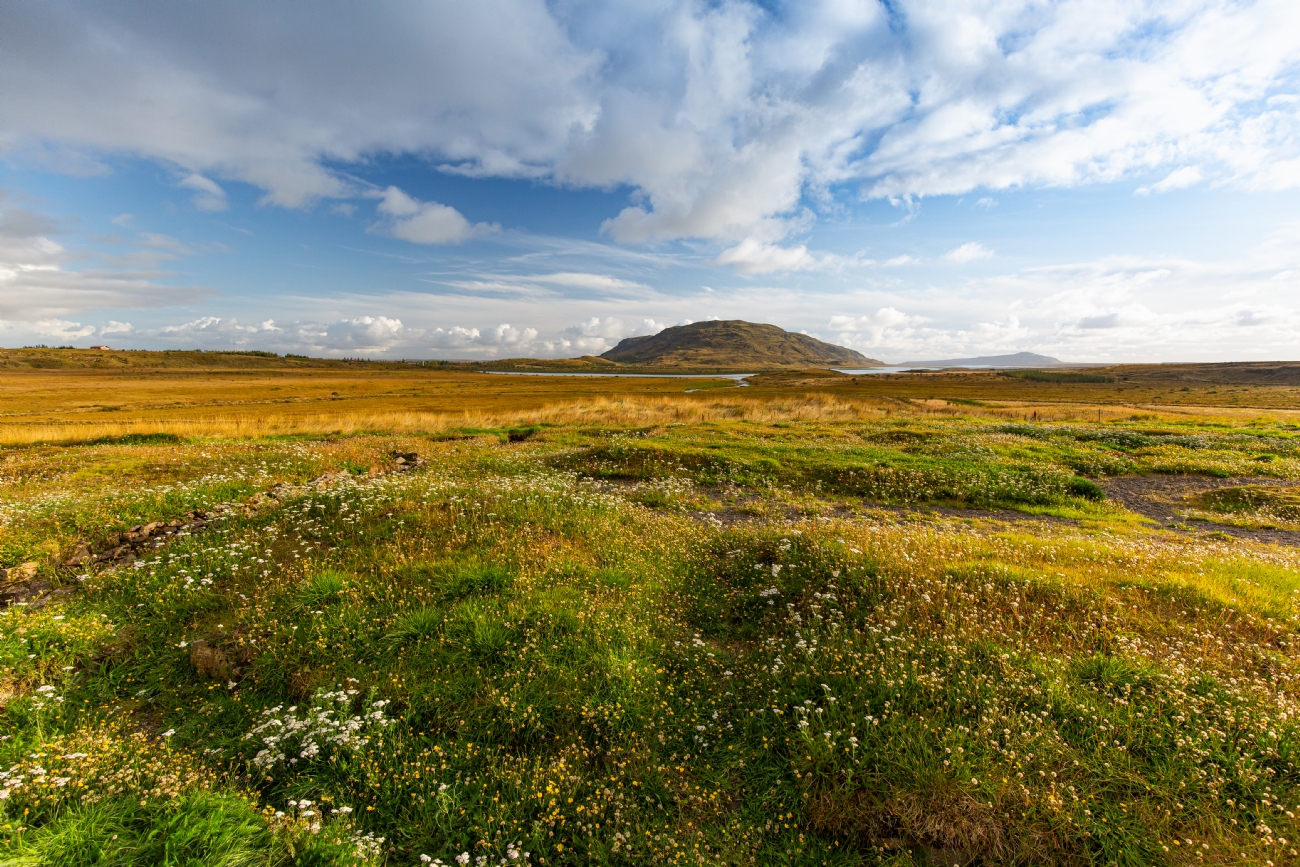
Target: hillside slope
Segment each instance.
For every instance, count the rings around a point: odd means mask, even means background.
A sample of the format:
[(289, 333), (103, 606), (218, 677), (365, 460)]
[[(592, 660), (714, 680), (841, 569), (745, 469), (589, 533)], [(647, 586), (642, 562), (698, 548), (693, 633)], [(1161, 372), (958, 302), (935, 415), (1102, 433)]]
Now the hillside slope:
[(1015, 354), (988, 356), (912, 361), (901, 362), (900, 366), (913, 367), (1022, 367), (1059, 366), (1065, 363), (1056, 358), (1030, 352), (1020, 352)]
[(861, 367), (882, 366), (882, 362), (867, 357), (851, 349), (826, 343), (803, 334), (792, 333), (773, 325), (752, 323), (740, 320), (700, 322), (667, 328), (655, 335), (627, 338), (600, 357), (621, 363), (670, 367), (735, 367), (764, 368), (798, 366)]

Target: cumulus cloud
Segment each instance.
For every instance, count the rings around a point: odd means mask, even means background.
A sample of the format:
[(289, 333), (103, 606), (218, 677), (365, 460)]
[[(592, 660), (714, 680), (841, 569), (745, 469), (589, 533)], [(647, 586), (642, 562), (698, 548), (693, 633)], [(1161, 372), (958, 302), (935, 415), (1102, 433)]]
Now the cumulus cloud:
[(925, 317), (910, 315), (892, 306), (878, 308), (874, 313), (856, 316), (843, 314), (837, 314), (831, 317), (828, 324), (829, 328), (838, 334), (838, 343), (858, 349), (874, 349), (884, 346), (895, 346), (909, 342), (926, 321)]
[(328, 323), (320, 333), (319, 345), (332, 350), (355, 350), (365, 352), (384, 352), (407, 336), (401, 319), (379, 316), (362, 316)]
[(565, 328), (562, 338), (544, 343), (548, 353), (556, 354), (576, 352), (582, 354), (600, 354), (616, 345), (619, 341), (627, 337), (655, 334), (667, 327), (666, 323), (647, 318), (632, 321), (610, 316), (602, 317), (594, 316), (587, 320)]
[(967, 242), (945, 254), (943, 258), (948, 261), (960, 264), (991, 258), (994, 252), (977, 242)]
[(441, 350), (470, 350), (475, 354), (480, 354), (479, 350), (486, 350), (489, 355), (502, 355), (502, 350), (527, 350), (537, 338), (537, 328), (517, 328), (506, 321), (494, 328), (480, 329), (455, 325), (448, 329), (437, 328), (430, 333), (429, 346)]
[[(1300, 186), (1300, 115), (1296, 110), (1300, 5), (1288, 0), (1154, 4), (1133, 0), (1046, 4), (1020, 0), (973, 4), (807, 2), (771, 9), (755, 0), (710, 4), (678, 2), (600, 6), (509, 0), (412, 2), (362, 7), (341, 2), (289, 10), (252, 2), (213, 5), (7, 4), (0, 11), (0, 79), (25, 83), (0, 90), (0, 149), (74, 171), (105, 170), (100, 154), (141, 154), (178, 168), (200, 208), (222, 208), (224, 179), (264, 189), (266, 202), (290, 207), (364, 193), (345, 168), (377, 154), (418, 154), (462, 175), (545, 179), (567, 185), (634, 189), (635, 199), (603, 227), (616, 241), (634, 243), (689, 237), (773, 245), (806, 221), (803, 200), (833, 200), (837, 189), (914, 204), (921, 196), (1036, 186), (1062, 187), (1163, 174), (1153, 193), (1203, 181), (1269, 191)], [(442, 204), (428, 203), (391, 225), (417, 243), (445, 243), (466, 238), (464, 218)], [(764, 261), (806, 267), (788, 252)]]
[(454, 208), (435, 202), (421, 202), (411, 197), (395, 186), (389, 186), (376, 210), (390, 219), (371, 228), (414, 243), (423, 244), (456, 244), (500, 230), (498, 225), (482, 223), (473, 224)]
[(383, 316), (359, 316), (324, 322), (303, 321), (281, 324), (272, 319), (245, 324), (237, 318), (207, 315), (181, 323), (161, 326), (142, 336), (156, 338), (169, 345), (219, 349), (244, 348), (273, 349), (281, 351), (308, 351), (325, 355), (354, 354), (383, 354), (407, 340), (418, 336), (423, 332), (406, 330), (400, 320)]

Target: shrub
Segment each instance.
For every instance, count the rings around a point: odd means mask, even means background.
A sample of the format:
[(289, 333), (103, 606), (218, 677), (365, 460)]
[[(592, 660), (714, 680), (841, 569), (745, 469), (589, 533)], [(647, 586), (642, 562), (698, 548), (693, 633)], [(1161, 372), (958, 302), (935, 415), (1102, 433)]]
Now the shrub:
[(1105, 492), (1100, 486), (1088, 479), (1077, 475), (1068, 482), (1067, 489), (1070, 495), (1091, 501), (1101, 501), (1105, 499)]

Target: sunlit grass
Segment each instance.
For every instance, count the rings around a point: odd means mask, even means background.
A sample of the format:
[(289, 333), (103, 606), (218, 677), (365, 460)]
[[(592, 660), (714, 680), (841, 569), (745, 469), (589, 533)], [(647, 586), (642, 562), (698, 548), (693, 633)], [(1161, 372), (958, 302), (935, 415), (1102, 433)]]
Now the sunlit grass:
[[(0, 567), (33, 561), (48, 590), (0, 614), (0, 863), (473, 864), (1109, 864), (1294, 863), (1300, 794), (1298, 647), (1300, 555), (1296, 548), (1156, 528), (1107, 498), (1098, 483), (1113, 475), (1185, 473), (1263, 478), (1270, 497), (1300, 478), (1300, 440), (1283, 424), (1237, 425), (1221, 416), (1188, 421), (1028, 421), (998, 408), (918, 405), (839, 393), (793, 393), (754, 387), (725, 395), (577, 395), (531, 408), (487, 407), (435, 415), (319, 416), (320, 430), (290, 429), (309, 416), (231, 415), (241, 427), (169, 429), (158, 418), (41, 440), (20, 425), (0, 463)], [(218, 517), (118, 565), (58, 565), (84, 542), (101, 547), (136, 524), (201, 514)], [(1200, 504), (1220, 517), (1261, 510), (1251, 485)]]

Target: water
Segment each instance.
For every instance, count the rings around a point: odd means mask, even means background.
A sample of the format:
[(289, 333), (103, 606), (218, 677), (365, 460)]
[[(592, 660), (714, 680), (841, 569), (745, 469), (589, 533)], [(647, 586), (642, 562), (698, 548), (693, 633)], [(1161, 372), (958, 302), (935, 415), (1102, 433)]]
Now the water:
[(837, 369), (837, 372), (849, 375), (889, 374), (896, 373), (953, 370), (1001, 370), (1024, 369), (1041, 369), (1042, 365), (1036, 367), (1028, 366), (1021, 367), (1001, 365), (972, 365), (948, 366), (891, 366), (863, 369)]
[[(483, 371), (487, 373), (502, 375), (543, 376), (659, 378), (704, 379), (715, 379), (724, 378), (734, 380), (738, 387), (748, 385), (747, 379), (758, 374), (752, 373), (726, 374), (662, 374), (599, 372), (503, 371)], [(840, 373), (853, 376), (903, 373), (910, 372), (952, 370), (973, 370), (1012, 369), (999, 366), (979, 365), (965, 365), (959, 368), (915, 366), (890, 366), (860, 369), (835, 369)]]
[(729, 374), (659, 374), (629, 373), (587, 372), (515, 371), (482, 371), (489, 374), (500, 375), (546, 376), (591, 377), (657, 378), (706, 379), (730, 379), (735, 381), (739, 384), (755, 374), (751, 373)]
[(939, 370), (944, 368), (924, 367), (913, 367), (888, 366), (863, 369), (835, 369), (840, 373), (848, 375), (867, 375), (900, 373), (912, 371), (920, 371)]

